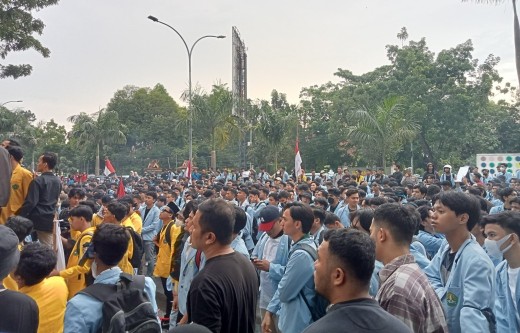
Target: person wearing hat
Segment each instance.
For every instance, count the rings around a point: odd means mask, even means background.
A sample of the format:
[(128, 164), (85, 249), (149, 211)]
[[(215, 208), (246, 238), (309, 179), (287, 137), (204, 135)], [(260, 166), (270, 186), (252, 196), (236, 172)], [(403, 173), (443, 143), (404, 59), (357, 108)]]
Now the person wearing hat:
[[(288, 259), (290, 240), (287, 235), (284, 235), (282, 226), (280, 222), (280, 213), (278, 208), (272, 205), (268, 205), (259, 212), (259, 230), (264, 232), (253, 251), (251, 259), (254, 265), (260, 272), (260, 292), (259, 305), (262, 318), (264, 317), (268, 306), (272, 298), (283, 275)], [(278, 318), (273, 315), (274, 319), (270, 325), (271, 332), (275, 333), (278, 332), (276, 323)]]
[(453, 175), (451, 165), (444, 165), (443, 169), (444, 173), (440, 176), (439, 181), (441, 182), (445, 181), (449, 181), (451, 183), (451, 187), (454, 188), (455, 186), (455, 175)]
[(16, 267), (18, 263), (20, 255), (18, 248), (18, 238), (14, 231), (7, 227), (0, 225), (0, 304), (9, 305), (4, 307), (0, 313), (0, 332), (19, 332), (36, 333), (38, 329), (39, 319), (39, 310), (35, 301), (30, 297), (22, 293), (5, 289), (1, 281), (9, 275)]

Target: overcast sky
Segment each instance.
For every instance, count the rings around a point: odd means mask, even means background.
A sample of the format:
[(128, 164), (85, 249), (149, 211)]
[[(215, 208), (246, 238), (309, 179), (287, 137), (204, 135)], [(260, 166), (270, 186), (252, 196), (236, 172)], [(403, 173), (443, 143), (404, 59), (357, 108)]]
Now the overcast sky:
[(273, 88), (287, 94), (289, 101), (296, 103), (302, 87), (336, 81), (333, 73), (339, 68), (352, 70), (357, 75), (387, 63), (385, 44), (399, 44), (396, 35), (403, 26), (408, 27), (409, 39), (416, 40), (426, 36), (428, 46), (434, 53), (472, 38), (475, 48), (474, 57), (483, 60), (490, 52), (501, 57), (499, 71), (506, 80), (515, 83), (512, 10), (509, 2), (502, 5), (482, 5), (454, 0), (326, 0), (322, 1), (290, 0), (275, 1), (225, 0), (198, 0), (188, 1), (166, 0), (61, 0), (59, 4), (36, 13), (47, 25), (41, 40), (52, 52), (50, 58), (44, 58), (33, 51), (11, 53), (3, 63), (30, 63), (33, 67), (33, 74), (25, 78), (0, 80), (0, 102), (23, 99), (23, 103), (5, 105), (10, 108), (21, 107), (33, 111), (39, 120), (51, 119), (70, 128), (65, 118), (81, 112), (92, 113), (107, 105), (114, 93), (126, 85), (149, 87), (161, 82), (176, 101), (187, 87), (188, 77), (187, 53), (180, 39), (173, 31), (146, 18), (153, 15), (176, 28), (190, 45), (199, 37), (207, 34), (226, 35), (226, 39), (205, 39), (197, 45), (193, 54), (193, 81), (208, 92), (218, 80), (231, 86), (231, 26), (237, 26), (248, 50), (248, 96), (253, 99), (268, 99)]

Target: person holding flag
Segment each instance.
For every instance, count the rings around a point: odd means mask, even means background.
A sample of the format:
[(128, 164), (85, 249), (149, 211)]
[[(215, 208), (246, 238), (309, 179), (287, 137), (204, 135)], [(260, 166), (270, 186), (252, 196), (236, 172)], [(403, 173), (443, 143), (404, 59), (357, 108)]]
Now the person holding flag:
[(105, 164), (104, 175), (107, 177), (112, 174), (116, 173), (115, 169), (108, 158), (109, 157), (105, 157)]

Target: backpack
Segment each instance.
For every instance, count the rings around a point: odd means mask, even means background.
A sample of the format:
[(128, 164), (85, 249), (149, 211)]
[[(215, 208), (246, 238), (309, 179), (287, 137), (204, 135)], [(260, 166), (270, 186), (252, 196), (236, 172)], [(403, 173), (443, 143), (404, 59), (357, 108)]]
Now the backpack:
[(133, 245), (133, 251), (132, 258), (129, 260), (133, 268), (139, 268), (141, 265), (142, 258), (144, 253), (144, 248), (143, 241), (141, 237), (135, 230), (130, 227), (125, 227), (130, 233), (132, 239)]
[(137, 275), (133, 276), (125, 273), (121, 273), (119, 281), (115, 285), (111, 284), (94, 284), (86, 288), (80, 292), (96, 299), (103, 303), (102, 308), (102, 324), (97, 333), (127, 333), (136, 332), (143, 333), (158, 333), (162, 332), (161, 327), (158, 321), (153, 307), (144, 291), (145, 279), (144, 275)]
[[(256, 245), (258, 241), (257, 239), (258, 235), (258, 221), (254, 214), (252, 216), (253, 220), (252, 227), (252, 236), (251, 234), (254, 244)], [(251, 205), (246, 205), (245, 209), (244, 210), (247, 214), (247, 211), (250, 206)], [(262, 201), (255, 206), (255, 209), (259, 207), (258, 206), (262, 204)]]
[[(313, 304), (311, 305), (305, 296), (302, 289), (300, 292), (300, 295), (303, 299), (311, 314), (313, 322), (316, 322), (326, 314), (326, 310), (330, 303), (329, 301), (319, 294), (317, 292), (315, 295)], [(311, 246), (307, 244), (302, 244), (297, 248), (293, 249), (289, 254), (290, 258), (290, 255), (297, 250), (302, 250), (309, 254), (314, 262), (317, 258), (317, 251)]]

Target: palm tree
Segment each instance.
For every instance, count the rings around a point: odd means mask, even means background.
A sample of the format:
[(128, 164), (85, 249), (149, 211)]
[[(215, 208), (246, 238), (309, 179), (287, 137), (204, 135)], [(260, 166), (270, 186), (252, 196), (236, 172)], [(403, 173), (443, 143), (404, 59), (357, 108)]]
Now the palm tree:
[(352, 111), (350, 119), (354, 122), (349, 131), (349, 138), (357, 145), (361, 147), (367, 157), (372, 157), (385, 168), (387, 159), (392, 159), (401, 150), (404, 143), (412, 140), (415, 136), (419, 128), (418, 123), (412, 119), (406, 119), (401, 106), (397, 97), (392, 97), (384, 100), (382, 104), (371, 110), (365, 108)]
[(108, 144), (126, 144), (126, 137), (122, 131), (123, 127), (118, 118), (118, 115), (116, 111), (106, 111), (102, 109), (90, 116), (85, 113), (81, 113), (70, 117), (67, 119), (74, 124), (72, 131), (67, 134), (71, 138), (75, 138), (78, 140), (78, 144), (83, 146), (85, 148), (90, 145), (95, 145), (96, 149), (96, 156), (95, 171), (96, 177), (100, 172), (100, 149)]
[[(514, 28), (514, 37), (515, 57), (517, 76), (520, 85), (520, 25), (516, 5), (516, 0), (510, 0), (512, 1), (514, 17), (513, 30)], [(462, 0), (463, 2), (472, 1), (478, 3), (482, 3), (501, 4), (505, 2), (505, 0)]]

